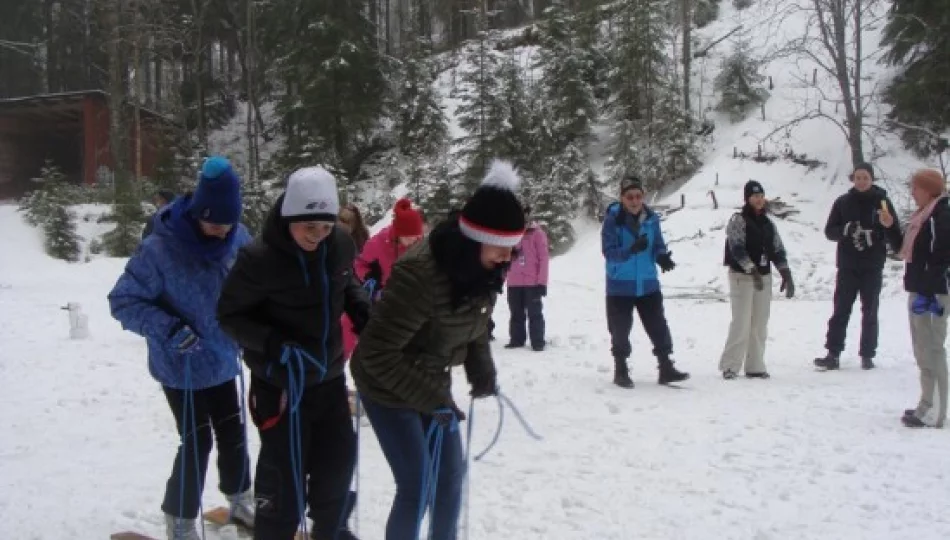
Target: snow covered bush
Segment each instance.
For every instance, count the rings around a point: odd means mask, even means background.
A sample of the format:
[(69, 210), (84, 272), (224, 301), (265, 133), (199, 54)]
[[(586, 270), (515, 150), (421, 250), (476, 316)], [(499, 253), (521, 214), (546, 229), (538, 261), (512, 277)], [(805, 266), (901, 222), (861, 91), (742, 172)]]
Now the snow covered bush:
[(769, 95), (768, 91), (763, 87), (765, 78), (760, 72), (760, 63), (752, 57), (747, 45), (740, 44), (731, 56), (725, 60), (723, 68), (714, 81), (715, 89), (721, 93), (721, 98), (716, 108), (719, 112), (728, 113), (733, 123), (741, 120), (749, 111), (765, 102)]

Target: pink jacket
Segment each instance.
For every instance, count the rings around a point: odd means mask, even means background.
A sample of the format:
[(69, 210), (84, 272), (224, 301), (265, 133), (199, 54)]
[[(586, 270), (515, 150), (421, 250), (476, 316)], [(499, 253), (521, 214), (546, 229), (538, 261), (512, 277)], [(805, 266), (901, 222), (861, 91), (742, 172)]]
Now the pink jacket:
[(505, 279), (508, 287), (524, 287), (542, 285), (546, 286), (548, 282), (548, 265), (549, 261), (548, 242), (546, 234), (539, 224), (533, 222), (528, 227), (521, 241), (517, 246), (518, 256), (513, 261)]
[(362, 281), (365, 281), (366, 274), (370, 272), (370, 266), (373, 261), (377, 261), (382, 272), (381, 283), (377, 283), (377, 290), (386, 284), (394, 263), (407, 250), (398, 241), (393, 232), (392, 227), (385, 227), (370, 239), (366, 244), (354, 264), (357, 277)]
[[(370, 270), (370, 264), (374, 261), (378, 261), (382, 274), (382, 282), (377, 284), (374, 290), (374, 296), (387, 281), (394, 263), (406, 250), (395, 237), (391, 227), (387, 227), (381, 230), (368, 241), (354, 263), (354, 267), (357, 277), (361, 282), (365, 280), (366, 275)], [(359, 339), (353, 330), (350, 319), (344, 314), (342, 318), (344, 358), (349, 359)]]

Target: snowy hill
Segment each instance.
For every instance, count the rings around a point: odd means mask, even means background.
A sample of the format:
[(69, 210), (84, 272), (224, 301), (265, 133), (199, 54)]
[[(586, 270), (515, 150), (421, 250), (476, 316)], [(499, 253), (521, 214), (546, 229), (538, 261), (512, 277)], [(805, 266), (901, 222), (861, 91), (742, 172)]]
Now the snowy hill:
[[(655, 386), (656, 364), (641, 328), (637, 325), (631, 362), (636, 388), (629, 392), (610, 385), (612, 365), (604, 314), (604, 279), (598, 224), (579, 220), (575, 248), (553, 261), (546, 311), (550, 347), (545, 353), (503, 349), (509, 320), (503, 299), (497, 307), (494, 349), (502, 388), (545, 439), (534, 442), (507, 413), (502, 436), (493, 451), (472, 467), (471, 539), (606, 540), (808, 540), (942, 540), (949, 537), (947, 430), (908, 431), (900, 426), (899, 416), (918, 396), (917, 372), (910, 350), (899, 263), (888, 267), (881, 310), (882, 337), (877, 370), (863, 373), (855, 362), (857, 319), (853, 318), (842, 372), (815, 374), (810, 359), (821, 353), (834, 275), (834, 248), (820, 231), (832, 199), (848, 190), (849, 154), (838, 128), (820, 119), (798, 122), (779, 143), (762, 138), (800, 114), (804, 96), (818, 91), (797, 86), (798, 60), (778, 57), (766, 66), (776, 85), (766, 105), (767, 120), (756, 115), (735, 125), (713, 114), (717, 127), (701, 171), (661, 201), (675, 207), (685, 195), (686, 207), (669, 215), (662, 226), (679, 267), (662, 278), (678, 367), (693, 374), (683, 391)], [(0, 539), (106, 538), (113, 531), (132, 529), (160, 537), (163, 531), (160, 503), (178, 439), (160, 387), (147, 374), (144, 340), (123, 330), (110, 316), (106, 296), (124, 266), (123, 260), (94, 257), (86, 264), (68, 264), (46, 257), (37, 231), (26, 226), (13, 206), (0, 204), (0, 421), (6, 428), (0, 447)], [(716, 367), (730, 318), (721, 263), (725, 223), (741, 201), (742, 184), (751, 177), (763, 183), (770, 199), (779, 197), (801, 213), (778, 222), (799, 286), (800, 298), (775, 300), (766, 360), (773, 380), (722, 382)], [(361, 424), (359, 533), (363, 539), (381, 539), (394, 485), (370, 426)], [(771, 24), (774, 2), (758, 2), (740, 13), (724, 0), (720, 20), (698, 32), (709, 42), (741, 23), (757, 49), (765, 51), (803, 29), (804, 19), (789, 15), (781, 25)], [(896, 137), (879, 132), (875, 162), (882, 182), (902, 205), (903, 178), (921, 163), (902, 151)], [(824, 164), (813, 169), (782, 160), (767, 164), (733, 158), (733, 148), (752, 154), (761, 142), (767, 152), (782, 151), (785, 144)], [(490, 441), (499, 417), (495, 403), (486, 400), (475, 408), (473, 451), (480, 452)], [(714, 101), (710, 83), (731, 43), (727, 40), (696, 66), (703, 104)], [(80, 302), (89, 318), (90, 339), (69, 341), (65, 302)], [(213, 466), (206, 480), (204, 507), (223, 503)], [(460, 369), (453, 388), (464, 409), (468, 389)], [(249, 429), (253, 457), (259, 446), (255, 429)], [(87, 238), (98, 225), (87, 223), (79, 231)], [(876, 66), (868, 65), (874, 79), (887, 76)], [(721, 207), (714, 209), (708, 191), (714, 191)], [(438, 84), (446, 92), (448, 71)]]

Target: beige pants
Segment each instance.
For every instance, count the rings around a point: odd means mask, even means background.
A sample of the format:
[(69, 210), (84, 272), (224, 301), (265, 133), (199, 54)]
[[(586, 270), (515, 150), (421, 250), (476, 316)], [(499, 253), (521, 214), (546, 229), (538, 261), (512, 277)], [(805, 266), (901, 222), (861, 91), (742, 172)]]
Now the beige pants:
[[(937, 427), (943, 427), (947, 413), (948, 383), (948, 369), (945, 342), (947, 336), (948, 316), (950, 312), (950, 295), (937, 295), (938, 302), (945, 308), (945, 314), (939, 317), (931, 314), (916, 315), (910, 309), (916, 295), (911, 294), (908, 302), (909, 308), (911, 337), (915, 356), (920, 372), (921, 396), (915, 415), (922, 419), (935, 405), (934, 401), (939, 401), (939, 406), (936, 421)], [(935, 389), (938, 393), (935, 397)]]
[(723, 372), (730, 370), (737, 373), (745, 366), (745, 373), (763, 373), (767, 371), (764, 361), (764, 356), (768, 330), (768, 324), (772, 294), (772, 281), (770, 276), (763, 276), (763, 291), (755, 291), (752, 276), (730, 271), (728, 277), (729, 281), (732, 316), (728, 336), (720, 362), (719, 369)]

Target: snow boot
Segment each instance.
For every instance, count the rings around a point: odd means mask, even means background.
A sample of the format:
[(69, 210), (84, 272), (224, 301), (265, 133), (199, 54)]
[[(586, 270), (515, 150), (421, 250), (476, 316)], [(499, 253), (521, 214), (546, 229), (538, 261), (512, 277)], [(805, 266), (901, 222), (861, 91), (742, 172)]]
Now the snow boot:
[(769, 379), (771, 375), (767, 372), (755, 372), (751, 373), (747, 372), (746, 377), (750, 379)]
[(912, 428), (918, 428), (927, 427), (927, 425), (919, 418), (915, 415), (906, 415), (901, 418), (901, 422), (907, 427)]
[(724, 380), (735, 380), (737, 377), (737, 373), (730, 369), (725, 370), (722, 375)]
[(634, 388), (634, 384), (630, 377), (626, 359), (620, 358), (615, 358), (615, 371), (613, 383), (619, 387), (629, 389)]
[(180, 518), (167, 514), (165, 516), (167, 540), (202, 540), (196, 527), (196, 519), (190, 519)]
[(866, 370), (874, 369), (875, 365), (872, 358), (868, 357), (861, 357), (861, 369)]
[(505, 349), (515, 349), (524, 347), (524, 344), (519, 344), (512, 342), (510, 342), (505, 345), (504, 346)]
[(818, 358), (814, 360), (814, 365), (822, 371), (838, 370), (840, 366), (840, 359), (838, 355), (830, 352), (823, 358)]
[(680, 382), (689, 379), (689, 373), (679, 371), (674, 367), (674, 363), (669, 356), (659, 356), (659, 368), (658, 384), (665, 385), (671, 383)]
[[(357, 536), (348, 529), (342, 529), (338, 531), (335, 537), (335, 540), (360, 540)], [(311, 535), (311, 540), (329, 540), (332, 538), (330, 536), (322, 535), (318, 532), (314, 531)]]
[(230, 507), (230, 519), (243, 525), (248, 528), (254, 528), (256, 502), (253, 491), (250, 489), (243, 493), (226, 496)]

